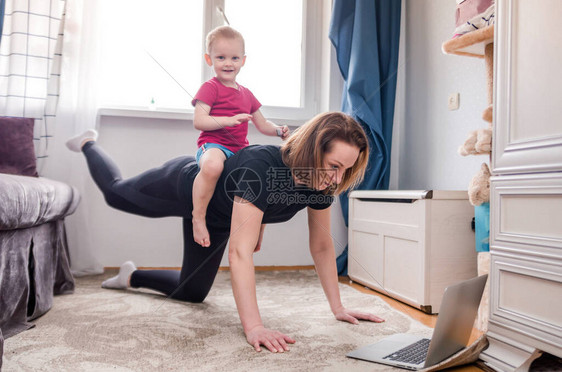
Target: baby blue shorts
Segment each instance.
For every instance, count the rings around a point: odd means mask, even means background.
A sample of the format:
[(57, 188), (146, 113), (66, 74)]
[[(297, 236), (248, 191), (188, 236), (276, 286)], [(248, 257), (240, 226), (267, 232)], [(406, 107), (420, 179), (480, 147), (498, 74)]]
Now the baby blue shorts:
[(213, 148), (217, 148), (221, 150), (225, 155), (227, 159), (235, 154), (233, 152), (227, 148), (219, 144), (211, 143), (204, 143), (198, 150), (196, 154), (196, 161), (198, 165), (201, 157), (207, 150)]

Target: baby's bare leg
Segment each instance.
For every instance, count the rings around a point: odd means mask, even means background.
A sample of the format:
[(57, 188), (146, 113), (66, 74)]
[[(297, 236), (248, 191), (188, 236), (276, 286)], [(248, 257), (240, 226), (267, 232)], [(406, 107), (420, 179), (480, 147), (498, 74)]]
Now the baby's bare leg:
[(201, 157), (199, 162), (200, 170), (194, 181), (192, 197), (193, 201), (193, 210), (192, 215), (193, 231), (194, 241), (204, 247), (210, 246), (210, 239), (206, 224), (206, 212), (209, 202), (213, 195), (217, 181), (221, 174), (224, 167), (224, 162), (226, 158), (225, 154), (220, 149), (212, 148), (206, 151)]

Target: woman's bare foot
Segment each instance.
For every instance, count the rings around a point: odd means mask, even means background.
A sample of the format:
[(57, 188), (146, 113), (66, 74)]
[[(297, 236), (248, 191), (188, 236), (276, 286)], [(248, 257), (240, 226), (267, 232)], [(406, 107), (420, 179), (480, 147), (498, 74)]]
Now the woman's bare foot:
[(193, 217), (192, 221), (193, 227), (193, 231), (194, 241), (198, 244), (204, 247), (210, 247), (210, 237), (206, 225), (205, 218), (199, 218)]

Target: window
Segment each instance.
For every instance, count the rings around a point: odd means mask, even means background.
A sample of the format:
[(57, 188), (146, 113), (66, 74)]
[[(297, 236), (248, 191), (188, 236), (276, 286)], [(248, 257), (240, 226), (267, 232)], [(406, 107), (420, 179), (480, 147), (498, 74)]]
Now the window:
[[(237, 79), (244, 85), (248, 85), (264, 106), (283, 106), (297, 108), (301, 106), (302, 51), (303, 21), (303, 0), (284, 1), (268, 0), (224, 0), (225, 13), (231, 26), (240, 31), (245, 39), (247, 54), (246, 62)], [(249, 13), (247, 9), (251, 9), (257, 16)]]
[(118, 0), (102, 2), (101, 47), (101, 105), (148, 108), (153, 98), (158, 107), (167, 108), (187, 108), (190, 104), (191, 98), (165, 71), (169, 72), (189, 93), (194, 94), (201, 83), (201, 41), (203, 37), (203, 0), (168, 0), (157, 2), (146, 0)]
[(194, 0), (165, 0), (158, 2), (146, 0), (118, 0), (102, 3), (101, 100), (102, 106), (111, 107), (148, 108), (153, 100), (157, 108), (171, 110), (192, 111), (191, 100), (202, 83), (213, 76), (213, 70), (204, 63), (205, 38), (208, 31), (227, 22), (242, 33), (245, 39), (247, 60), (237, 79), (243, 85), (249, 88), (263, 104), (262, 111), (267, 118), (307, 119), (317, 112), (319, 91), (317, 82), (320, 68), (321, 0)]

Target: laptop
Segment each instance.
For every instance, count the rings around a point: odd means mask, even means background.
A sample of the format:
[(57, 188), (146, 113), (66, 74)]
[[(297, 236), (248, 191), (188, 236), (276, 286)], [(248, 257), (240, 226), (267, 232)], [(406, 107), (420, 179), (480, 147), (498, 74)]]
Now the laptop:
[(466, 347), (471, 333), (488, 275), (483, 275), (459, 283), (446, 288), (443, 297), (435, 328), (431, 339), (408, 334), (397, 334), (387, 337), (376, 343), (360, 348), (349, 353), (345, 356), (352, 358), (389, 365), (396, 367), (413, 370), (417, 370), (429, 367), (439, 363), (465, 347)]

